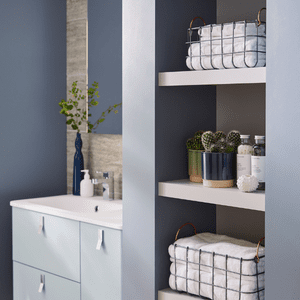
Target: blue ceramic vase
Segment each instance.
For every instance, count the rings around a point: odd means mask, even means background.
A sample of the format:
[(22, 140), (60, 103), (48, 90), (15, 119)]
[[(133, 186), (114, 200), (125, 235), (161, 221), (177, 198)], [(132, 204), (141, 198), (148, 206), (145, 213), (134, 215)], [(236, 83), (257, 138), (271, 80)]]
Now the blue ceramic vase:
[[(209, 186), (209, 181), (213, 183), (211, 187), (230, 187), (233, 186), (234, 181), (236, 178), (236, 153), (214, 153), (202, 152), (202, 171), (203, 183), (205, 186)], [(221, 181), (225, 181), (223, 186), (222, 185)]]
[(75, 145), (76, 151), (74, 156), (73, 175), (73, 194), (76, 195), (80, 195), (80, 181), (83, 179), (84, 175), (84, 173), (80, 171), (83, 170), (84, 170), (84, 161), (82, 151), (81, 152), (82, 147), (82, 143), (81, 134), (77, 132), (77, 136), (75, 141)]

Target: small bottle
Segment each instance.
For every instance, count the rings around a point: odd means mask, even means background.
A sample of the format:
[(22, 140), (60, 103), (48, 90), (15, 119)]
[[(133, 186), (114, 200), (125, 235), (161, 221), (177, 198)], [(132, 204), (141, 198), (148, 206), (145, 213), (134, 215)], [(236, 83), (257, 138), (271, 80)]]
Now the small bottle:
[(241, 143), (238, 148), (237, 151), (237, 180), (240, 176), (245, 175), (251, 175), (251, 156), (253, 153), (253, 147), (250, 143), (250, 135), (241, 135)]
[(80, 183), (80, 195), (86, 197), (92, 197), (93, 195), (93, 189), (94, 187), (92, 182), (91, 181), (89, 173), (89, 170), (83, 170), (80, 172), (85, 172), (83, 181), (82, 179)]
[(256, 176), (259, 182), (258, 190), (265, 190), (265, 165), (266, 155), (265, 140), (265, 136), (260, 136), (256, 135), (255, 138), (255, 143), (253, 146), (253, 154), (251, 157), (251, 175), (252, 175)]

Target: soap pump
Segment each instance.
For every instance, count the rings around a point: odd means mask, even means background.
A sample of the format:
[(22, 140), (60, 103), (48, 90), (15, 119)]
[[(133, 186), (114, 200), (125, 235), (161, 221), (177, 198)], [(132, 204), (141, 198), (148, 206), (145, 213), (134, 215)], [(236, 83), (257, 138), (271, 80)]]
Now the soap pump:
[(85, 172), (83, 181), (82, 179), (80, 183), (80, 195), (86, 197), (92, 197), (93, 195), (93, 185), (90, 178), (89, 171), (90, 170), (81, 170), (81, 172)]

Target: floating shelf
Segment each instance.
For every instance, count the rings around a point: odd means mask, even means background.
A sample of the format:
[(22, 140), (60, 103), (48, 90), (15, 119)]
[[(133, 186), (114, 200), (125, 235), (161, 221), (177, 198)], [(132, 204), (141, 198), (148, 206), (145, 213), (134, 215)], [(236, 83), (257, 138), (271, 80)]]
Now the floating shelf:
[(184, 180), (179, 180), (164, 182), (159, 182), (158, 195), (161, 196), (180, 199), (220, 205), (241, 208), (260, 211), (265, 211), (265, 195), (264, 191), (256, 191), (252, 193), (244, 193), (236, 188), (211, 188), (203, 187), (203, 184), (190, 182), (189, 179), (182, 179)]
[(166, 288), (168, 289), (165, 289), (158, 291), (158, 300), (195, 300), (208, 299), (197, 296), (190, 295), (185, 293), (181, 293), (173, 290), (170, 288)]
[(215, 70), (189, 71), (167, 72), (159, 73), (158, 82), (159, 86), (178, 86), (201, 85), (213, 85), (236, 84), (247, 84), (262, 83), (266, 83), (266, 67), (260, 67), (258, 68), (251, 68), (229, 69)]

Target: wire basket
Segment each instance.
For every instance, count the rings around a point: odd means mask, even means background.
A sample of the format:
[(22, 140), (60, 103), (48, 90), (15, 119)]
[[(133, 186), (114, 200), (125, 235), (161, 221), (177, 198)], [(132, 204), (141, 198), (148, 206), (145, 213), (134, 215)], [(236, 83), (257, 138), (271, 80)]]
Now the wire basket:
[[(245, 68), (264, 67), (266, 64), (266, 22), (262, 22), (260, 19), (261, 12), (266, 8), (262, 8), (258, 13), (257, 21), (242, 21), (227, 23), (206, 25), (205, 21), (201, 17), (197, 17), (192, 20), (187, 31), (187, 37), (188, 55), (186, 58), (186, 64), (189, 69), (194, 70), (230, 69), (235, 68)], [(196, 19), (201, 19), (205, 26), (196, 27), (192, 27), (193, 23)]]
[[(264, 289), (265, 291), (264, 276), (265, 270), (264, 261), (265, 255), (260, 255), (265, 251), (259, 247), (264, 237), (258, 243), (256, 249), (252, 247), (252, 243), (223, 236), (217, 235), (213, 237), (224, 237), (228, 239), (239, 241), (239, 245), (247, 245), (251, 244), (251, 247), (243, 246), (237, 246), (236, 251), (244, 251), (240, 257), (213, 251), (202, 250), (217, 247), (223, 247), (222, 252), (226, 252), (226, 244), (232, 253), (232, 246), (228, 242), (207, 244), (197, 249), (185, 245), (191, 243), (182, 241), (193, 238), (195, 241), (196, 231), (195, 226), (191, 223), (186, 223), (178, 229), (175, 239), (177, 241), (178, 234), (181, 228), (188, 224), (194, 227), (195, 236), (181, 239), (168, 247), (171, 261), (169, 284), (172, 289), (177, 291), (199, 296), (205, 299), (222, 300), (264, 300)], [(248, 259), (244, 258), (246, 253), (252, 255), (253, 251), (257, 254)], [(206, 235), (214, 235), (209, 233), (204, 233), (197, 236)]]

